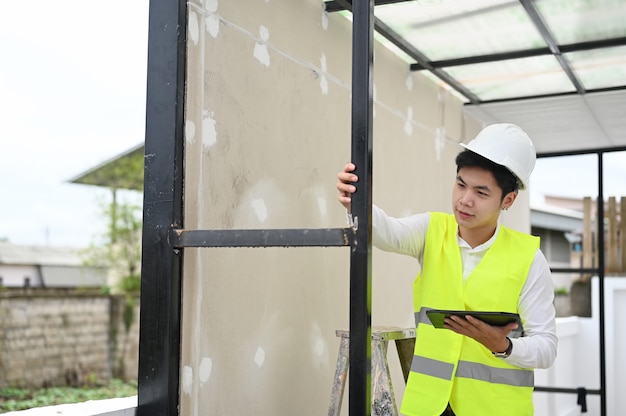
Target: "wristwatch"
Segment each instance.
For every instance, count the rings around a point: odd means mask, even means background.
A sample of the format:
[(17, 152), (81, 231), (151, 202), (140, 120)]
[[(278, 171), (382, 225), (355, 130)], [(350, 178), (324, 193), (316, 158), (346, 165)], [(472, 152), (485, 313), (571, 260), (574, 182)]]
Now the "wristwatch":
[(512, 346), (512, 341), (507, 337), (508, 342), (509, 344), (507, 348), (504, 352), (492, 352), (492, 354), (496, 357), (502, 358), (506, 358), (511, 355), (513, 344)]

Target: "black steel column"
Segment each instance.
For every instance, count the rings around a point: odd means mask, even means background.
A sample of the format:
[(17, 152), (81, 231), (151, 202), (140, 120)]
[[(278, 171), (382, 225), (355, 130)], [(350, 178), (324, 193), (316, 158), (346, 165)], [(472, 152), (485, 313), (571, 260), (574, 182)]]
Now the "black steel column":
[(352, 212), (354, 223), (355, 239), (351, 248), (350, 293), (350, 365), (349, 412), (351, 416), (371, 415), (371, 251), (372, 157), (373, 52), (374, 1), (354, 1), (352, 5), (353, 24), (352, 71), (352, 161), (357, 168), (355, 173), (359, 176), (358, 189), (352, 199)]
[(604, 288), (605, 266), (605, 245), (604, 238), (605, 226), (604, 221), (605, 217), (604, 212), (604, 192), (603, 169), (603, 152), (598, 152), (598, 184), (597, 213), (596, 217), (598, 241), (597, 240), (598, 254), (598, 269), (599, 291), (599, 317), (600, 381), (600, 394), (601, 416), (607, 416), (606, 399), (606, 374), (605, 319), (605, 293)]
[(183, 141), (184, 118), (183, 114), (186, 50), (187, 0), (150, 0), (150, 14), (148, 55), (144, 181), (141, 289), (141, 303), (137, 416), (166, 416), (178, 414), (179, 394), (181, 263), (182, 252), (175, 251), (168, 236), (172, 227), (182, 227)]

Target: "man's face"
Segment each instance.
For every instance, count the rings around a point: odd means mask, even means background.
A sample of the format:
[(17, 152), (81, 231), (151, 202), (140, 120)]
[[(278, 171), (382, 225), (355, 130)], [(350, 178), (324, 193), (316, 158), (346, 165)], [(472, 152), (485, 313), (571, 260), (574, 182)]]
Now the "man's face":
[(461, 232), (475, 230), (484, 230), (495, 229), (500, 212), (502, 208), (508, 208), (514, 201), (516, 195), (513, 191), (502, 199), (502, 190), (498, 185), (493, 175), (490, 171), (477, 167), (464, 167), (459, 170), (454, 187), (452, 200), (453, 204), (453, 211)]

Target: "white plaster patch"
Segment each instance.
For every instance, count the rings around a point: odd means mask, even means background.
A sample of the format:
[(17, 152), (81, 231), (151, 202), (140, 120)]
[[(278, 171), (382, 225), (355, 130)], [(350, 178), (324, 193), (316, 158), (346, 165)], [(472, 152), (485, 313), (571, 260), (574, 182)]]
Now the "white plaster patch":
[(218, 16), (213, 14), (212, 14), (207, 17), (206, 22), (206, 30), (213, 38), (217, 38), (218, 34), (219, 34), (220, 20)]
[(326, 215), (327, 213), (327, 202), (326, 198), (320, 196), (320, 197), (317, 198), (317, 202), (319, 210), (321, 215)]
[(326, 364), (328, 360), (328, 350), (327, 343), (325, 339), (322, 335), (321, 329), (318, 323), (314, 322), (312, 325), (311, 339), (311, 343), (314, 362), (320, 365)]
[(256, 43), (254, 50), (254, 57), (262, 64), (266, 67), (269, 67), (270, 63), (270, 57), (266, 43), (269, 39), (269, 30), (265, 26), (261, 25), (259, 29), (259, 33), (260, 35), (261, 41)]
[(411, 136), (413, 131), (412, 118), (413, 114), (413, 110), (411, 106), (409, 106), (407, 110), (407, 118), (404, 125), (404, 129), (405, 133), (409, 136)]
[(212, 13), (214, 13), (217, 11), (218, 5), (218, 0), (206, 0), (205, 5), (206, 10)]
[(414, 81), (412, 74), (409, 74), (407, 77), (406, 82), (406, 84), (405, 82), (408, 91), (412, 91), (413, 87)]
[(213, 146), (217, 141), (216, 121), (213, 119), (214, 113), (212, 112), (205, 112), (203, 119), (202, 142), (203, 148), (206, 150)]
[(197, 13), (193, 12), (191, 12), (188, 21), (188, 29), (189, 35), (194, 45), (198, 45), (199, 34), (199, 30), (198, 17)]
[(326, 10), (325, 9), (322, 13), (321, 21), (322, 27), (325, 30), (327, 30), (329, 21), (328, 20), (328, 14)]
[(183, 367), (182, 384), (183, 393), (190, 396), (192, 392), (193, 382), (193, 369), (189, 366), (185, 366)]
[(439, 162), (440, 161), (445, 144), (445, 128), (443, 127), (438, 127), (436, 130), (436, 137), (435, 141), (436, 157)]
[(209, 357), (203, 357), (201, 363), (199, 367), (199, 378), (201, 383), (204, 384), (210, 377), (212, 370), (212, 359)]
[(260, 367), (264, 364), (265, 358), (265, 353), (264, 349), (259, 346), (256, 351), (254, 358), (254, 362), (256, 363), (258, 367)]
[(321, 70), (320, 85), (322, 92), (323, 95), (328, 95), (328, 83), (325, 73), (326, 75), (327, 69), (327, 63), (325, 54), (322, 54), (322, 56), (320, 60), (321, 62)]
[(185, 123), (185, 138), (186, 142), (190, 143), (194, 143), (195, 139), (195, 123), (191, 120), (186, 120)]
[(260, 222), (265, 222), (267, 219), (267, 208), (264, 200), (260, 198), (258, 198), (253, 200), (251, 204)]
[(324, 340), (320, 338), (318, 338), (315, 343), (314, 348), (314, 352), (316, 356), (322, 358), (324, 355), (326, 350), (326, 346)]
[(412, 209), (408, 207), (404, 207), (406, 208), (402, 209), (400, 218), (407, 217), (411, 216), (413, 213)]
[(210, 13), (206, 20), (206, 30), (213, 38), (217, 38), (219, 33), (220, 21), (219, 17), (216, 13), (218, 8), (218, 0), (206, 0), (206, 4), (205, 6), (206, 10)]

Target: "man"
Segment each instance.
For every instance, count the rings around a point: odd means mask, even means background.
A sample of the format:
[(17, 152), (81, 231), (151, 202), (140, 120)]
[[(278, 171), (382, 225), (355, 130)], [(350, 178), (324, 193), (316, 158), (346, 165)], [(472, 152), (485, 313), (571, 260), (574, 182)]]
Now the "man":
[[(520, 189), (525, 189), (536, 160), (535, 149), (530, 139), (522, 129), (512, 124), (494, 124), (483, 129), (456, 157), (457, 175), (452, 194), (452, 214), (438, 213), (423, 213), (404, 218), (393, 218), (377, 207), (373, 207), (373, 243), (378, 248), (416, 257), (421, 267), (413, 286), (416, 327), (416, 342), (414, 356), (400, 413), (414, 416), (454, 415), (459, 416), (532, 416), (533, 369), (550, 367), (556, 356), (557, 342), (553, 301), (554, 292), (549, 267), (539, 248), (539, 239), (508, 228), (499, 224), (499, 214), (513, 205)], [(445, 329), (436, 329), (425, 313), (431, 309), (513, 312), (521, 316), (523, 330), (513, 323), (502, 326), (492, 326), (468, 315), (445, 319)], [(350, 163), (338, 175), (339, 201), (350, 211), (351, 196), (357, 189), (358, 177), (353, 173), (355, 166)]]

